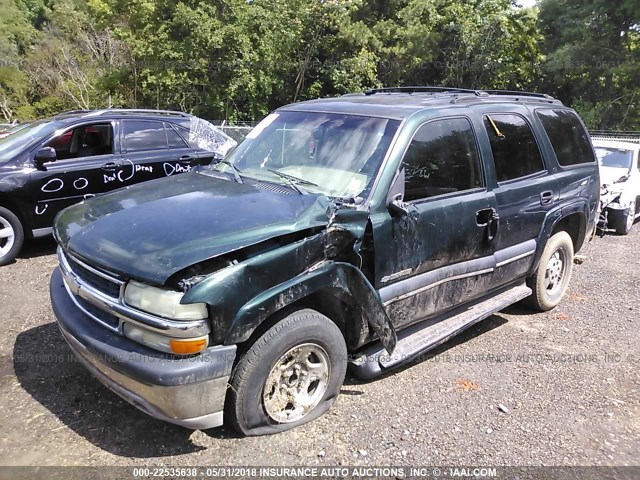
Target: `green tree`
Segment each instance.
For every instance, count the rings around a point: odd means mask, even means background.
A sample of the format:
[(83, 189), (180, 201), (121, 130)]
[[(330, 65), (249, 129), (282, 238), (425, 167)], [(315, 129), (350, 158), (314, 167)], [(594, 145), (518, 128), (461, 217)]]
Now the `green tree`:
[(567, 103), (576, 107), (591, 128), (640, 129), (640, 3), (628, 0), (543, 0), (540, 7), (540, 24), (545, 39), (542, 43), (542, 49), (546, 56), (543, 68), (543, 86)]
[(14, 119), (16, 109), (27, 101), (28, 87), (28, 79), (22, 69), (22, 60), (28, 49), (37, 36), (37, 31), (28, 21), (26, 12), (21, 9), (14, 0), (0, 0), (0, 53), (0, 112), (6, 122)]

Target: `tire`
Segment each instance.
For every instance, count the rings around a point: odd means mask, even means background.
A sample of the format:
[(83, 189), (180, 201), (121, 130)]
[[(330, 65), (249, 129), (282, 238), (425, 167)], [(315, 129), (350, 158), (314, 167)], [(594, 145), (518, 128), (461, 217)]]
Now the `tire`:
[(621, 235), (625, 235), (629, 234), (634, 223), (636, 210), (636, 203), (634, 200), (630, 205), (628, 209), (621, 213), (616, 217), (616, 221), (614, 227), (617, 234)]
[[(327, 411), (337, 398), (345, 376), (347, 361), (347, 352), (344, 338), (338, 327), (328, 318), (313, 310), (305, 309), (294, 312), (277, 323), (256, 340), (240, 358), (233, 371), (225, 405), (225, 422), (242, 434), (247, 436), (271, 434), (285, 431), (316, 419)], [(313, 364), (315, 372), (308, 369)]]
[(558, 305), (566, 293), (572, 275), (574, 251), (573, 242), (568, 232), (562, 231), (553, 235), (547, 242), (535, 274), (527, 280), (527, 284), (533, 291), (532, 295), (527, 299), (530, 306), (539, 311), (549, 311)]
[(24, 231), (21, 223), (15, 214), (5, 208), (0, 207), (0, 266), (7, 265), (13, 261), (21, 249), (24, 241)]

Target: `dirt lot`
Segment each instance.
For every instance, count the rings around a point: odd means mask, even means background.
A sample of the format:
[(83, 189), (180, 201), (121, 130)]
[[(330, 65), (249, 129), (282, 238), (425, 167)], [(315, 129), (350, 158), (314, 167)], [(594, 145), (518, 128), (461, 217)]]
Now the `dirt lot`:
[(162, 423), (144, 415), (100, 385), (73, 358), (57, 330), (48, 300), (48, 278), (56, 263), (53, 241), (47, 239), (32, 243), (14, 265), (0, 268), (0, 425), (0, 464), (9, 465), (315, 465), (428, 465), (637, 465), (640, 461), (640, 328), (640, 225), (627, 237), (610, 236), (595, 240), (581, 252), (588, 258), (576, 268), (568, 297), (555, 311), (537, 315), (515, 307), (488, 319), (425, 359), (376, 381), (364, 383), (348, 378), (338, 401), (329, 414), (307, 426), (279, 436), (241, 439), (226, 429), (196, 432)]

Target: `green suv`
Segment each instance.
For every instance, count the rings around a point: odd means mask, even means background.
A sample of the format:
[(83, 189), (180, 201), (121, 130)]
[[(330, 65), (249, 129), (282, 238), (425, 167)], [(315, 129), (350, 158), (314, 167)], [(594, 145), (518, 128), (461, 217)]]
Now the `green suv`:
[(268, 434), (293, 428), (325, 413), (338, 396), (348, 366), (360, 378), (374, 378), (419, 355), (506, 306), (524, 299), (538, 310), (550, 310), (562, 300), (571, 275), (574, 254), (594, 230), (599, 196), (598, 168), (589, 137), (576, 113), (549, 96), (518, 92), (493, 92), (427, 87), (378, 90), (287, 105), (268, 115), (224, 161), (180, 176), (143, 183), (71, 206), (58, 215), (54, 229), (60, 264), (51, 277), (51, 300), (63, 336), (85, 365), (104, 384), (138, 408), (159, 419), (200, 430), (228, 423), (244, 435)]

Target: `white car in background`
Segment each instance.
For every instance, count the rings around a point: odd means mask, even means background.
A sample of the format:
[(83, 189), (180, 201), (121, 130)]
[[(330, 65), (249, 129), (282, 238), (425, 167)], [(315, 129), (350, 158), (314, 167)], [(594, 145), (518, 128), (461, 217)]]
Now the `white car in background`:
[(604, 227), (614, 229), (618, 234), (625, 235), (629, 233), (635, 221), (640, 215), (640, 140), (620, 140), (592, 138), (594, 148), (600, 169), (600, 174), (602, 190), (601, 197), (602, 219), (604, 219)]

